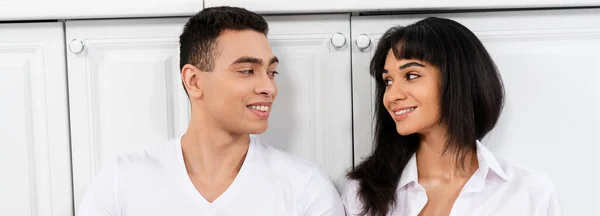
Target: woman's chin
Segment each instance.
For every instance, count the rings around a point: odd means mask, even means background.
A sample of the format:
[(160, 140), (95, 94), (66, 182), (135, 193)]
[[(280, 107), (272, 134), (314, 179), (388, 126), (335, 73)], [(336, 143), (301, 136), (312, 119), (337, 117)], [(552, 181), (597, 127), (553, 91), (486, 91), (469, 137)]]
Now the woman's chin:
[(414, 130), (412, 130), (404, 128), (398, 128), (397, 126), (397, 130), (398, 134), (400, 134), (402, 136), (406, 136), (416, 133)]

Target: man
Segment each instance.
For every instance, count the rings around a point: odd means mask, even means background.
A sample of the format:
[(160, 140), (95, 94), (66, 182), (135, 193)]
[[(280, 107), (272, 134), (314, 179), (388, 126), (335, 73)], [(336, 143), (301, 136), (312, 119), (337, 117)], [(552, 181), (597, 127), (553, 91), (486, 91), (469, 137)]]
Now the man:
[(243, 215), (260, 216), (273, 215), (277, 216), (292, 215), (344, 215), (342, 203), (337, 192), (325, 173), (314, 163), (272, 148), (248, 134), (261, 134), (267, 130), (269, 116), (277, 91), (275, 79), (278, 60), (274, 55), (267, 39), (268, 25), (262, 17), (245, 9), (230, 7), (217, 7), (204, 9), (189, 20), (180, 37), (180, 56), (181, 78), (191, 103), (191, 120), (187, 131), (183, 137), (172, 140), (162, 145), (150, 147), (143, 152), (121, 156), (115, 163), (106, 167), (99, 173), (86, 193), (79, 210), (79, 216), (98, 215), (137, 215), (141, 216), (160, 215), (194, 216), (203, 215)]

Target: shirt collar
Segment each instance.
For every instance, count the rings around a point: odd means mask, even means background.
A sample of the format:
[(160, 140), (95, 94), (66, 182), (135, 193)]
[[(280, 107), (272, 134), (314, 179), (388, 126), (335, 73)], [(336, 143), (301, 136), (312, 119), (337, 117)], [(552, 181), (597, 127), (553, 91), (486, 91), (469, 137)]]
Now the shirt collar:
[[(491, 152), (478, 140), (476, 141), (477, 157), (479, 166), (478, 170), (474, 173), (472, 177), (474, 181), (470, 181), (465, 185), (466, 189), (470, 182), (474, 190), (479, 190), (483, 188), (486, 179), (488, 178), (489, 170), (491, 170), (498, 176), (504, 180), (509, 181), (508, 176), (502, 168), (497, 160)], [(405, 187), (408, 184), (412, 182), (418, 182), (418, 171), (417, 167), (416, 154), (413, 154), (405, 166), (403, 171), (399, 182), (398, 189)]]
[(503, 179), (507, 181), (509, 181), (508, 175), (506, 173), (499, 163), (494, 155), (478, 140), (476, 141), (477, 145), (477, 156), (480, 170), (491, 170), (497, 175)]
[(490, 151), (479, 141), (477, 141), (477, 156), (479, 167), (473, 175), (468, 181), (463, 188), (463, 192), (467, 193), (472, 192), (477, 192), (482, 191), (485, 187), (485, 183), (490, 179), (494, 178), (499, 179), (503, 181), (509, 182), (508, 176), (499, 163)]
[(399, 189), (403, 187), (412, 182), (417, 182), (418, 176), (417, 163), (416, 158), (416, 154), (413, 154), (408, 162), (405, 166), (401, 176), (399, 184), (397, 188)]

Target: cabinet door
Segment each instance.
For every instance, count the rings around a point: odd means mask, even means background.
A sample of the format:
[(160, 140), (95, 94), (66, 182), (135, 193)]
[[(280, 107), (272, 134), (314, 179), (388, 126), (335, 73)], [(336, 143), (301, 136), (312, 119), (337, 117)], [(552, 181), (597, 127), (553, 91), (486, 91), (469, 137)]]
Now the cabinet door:
[(186, 19), (141, 19), (131, 20), (75, 21), (66, 23), (66, 42), (67, 50), (73, 161), (74, 191), (75, 201), (77, 206), (91, 179), (106, 161), (123, 152), (140, 150), (146, 145), (164, 142), (184, 133), (188, 123), (189, 103), (180, 81), (179, 62), (179, 46), (178, 39)]
[(135, 1), (110, 0), (94, 1), (88, 0), (84, 1), (76, 0), (53, 0), (49, 1), (45, 0), (0, 0), (0, 21), (9, 20), (46, 20), (69, 19), (96, 19), (115, 18), (138, 17), (154, 17), (177, 16), (189, 16), (194, 14), (203, 9), (204, 3), (202, 0), (153, 0)]
[(455, 0), (451, 1), (437, 0), (411, 1), (368, 0), (370, 1), (360, 0), (304, 0), (300, 1), (288, 0), (259, 0), (255, 1), (241, 0), (204, 0), (205, 8), (219, 6), (233, 6), (242, 7), (258, 13), (274, 14), (295, 13), (315, 13), (338, 12), (359, 12), (362, 14), (380, 14), (387, 11), (393, 13), (396, 11), (451, 10), (463, 9), (486, 9), (525, 8), (564, 7), (600, 6), (599, 0), (571, 0), (567, 1), (559, 0), (531, 0), (527, 1), (515, 0), (475, 1), (477, 0)]
[[(597, 86), (600, 80), (600, 9), (572, 10), (449, 14), (430, 15), (451, 18), (463, 24), (475, 32), (485, 45), (500, 70), (506, 89), (506, 104), (497, 126), (483, 141), (498, 157), (505, 158), (512, 162), (548, 175), (555, 184), (564, 215), (598, 215), (600, 211), (600, 163), (599, 114), (600, 90)], [(368, 64), (373, 52), (373, 47), (386, 29), (394, 25), (405, 25), (418, 21), (428, 15), (413, 15), (409, 16), (352, 17), (353, 42), (360, 37), (372, 40), (372, 45), (364, 50), (353, 47), (353, 87), (355, 163), (359, 163), (370, 153), (372, 136), (371, 123), (374, 84), (368, 72)]]
[[(349, 36), (350, 30), (349, 15), (309, 15), (305, 16), (274, 16), (266, 17), (270, 27), (269, 40), (275, 55), (281, 60), (278, 69), (280, 75), (275, 79), (280, 90), (274, 104), (272, 114), (267, 132), (261, 138), (275, 147), (317, 162), (324, 168), (339, 189), (343, 184), (343, 178), (346, 170), (352, 166), (351, 89), (351, 76)], [(331, 38), (335, 37), (333, 44)]]
[(0, 179), (0, 215), (38, 215), (42, 216), (61, 215), (72, 215), (72, 201), (67, 94), (63, 28), (61, 23), (32, 23), (30, 24), (0, 24), (0, 99), (1, 103), (0, 108), (0, 169), (3, 173)]

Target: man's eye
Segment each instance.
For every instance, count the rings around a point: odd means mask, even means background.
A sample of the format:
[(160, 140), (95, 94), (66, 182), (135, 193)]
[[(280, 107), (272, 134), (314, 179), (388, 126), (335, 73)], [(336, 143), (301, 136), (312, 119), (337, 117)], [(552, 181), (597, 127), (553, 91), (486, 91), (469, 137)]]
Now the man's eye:
[(250, 75), (248, 74), (252, 74), (255, 72), (251, 69), (250, 70), (246, 70), (238, 71), (241, 73), (246, 74)]

